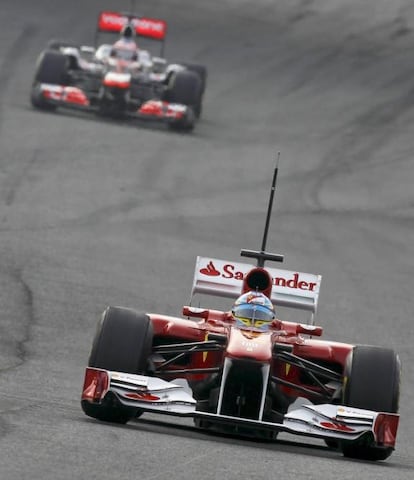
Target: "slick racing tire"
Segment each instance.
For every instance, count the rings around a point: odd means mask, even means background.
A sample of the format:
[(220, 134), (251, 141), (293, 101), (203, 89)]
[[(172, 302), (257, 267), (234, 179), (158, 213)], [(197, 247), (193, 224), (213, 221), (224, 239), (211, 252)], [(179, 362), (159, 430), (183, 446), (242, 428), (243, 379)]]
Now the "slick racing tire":
[[(147, 369), (148, 359), (152, 348), (153, 332), (151, 321), (147, 315), (139, 313), (131, 309), (119, 307), (108, 307), (103, 313), (98, 324), (89, 359), (88, 366), (113, 371), (135, 374), (144, 374)], [(142, 413), (134, 409), (125, 408), (121, 405), (113, 394), (108, 394), (101, 404), (93, 404), (87, 401), (82, 401), (82, 408), (87, 415), (103, 421), (118, 423), (125, 423), (133, 417), (137, 417)]]
[(51, 50), (46, 50), (40, 54), (37, 64), (37, 66), (34, 78), (34, 83), (43, 83), (63, 85), (67, 84), (67, 77), (68, 61), (67, 56), (63, 55), (62, 53)]
[[(380, 412), (398, 413), (399, 405), (400, 373), (401, 368), (399, 358), (392, 349), (372, 346), (356, 346), (348, 357), (345, 369), (343, 395), (343, 405)], [(340, 447), (345, 457), (367, 460), (384, 460), (390, 456), (393, 450), (391, 447), (382, 447), (372, 446), (371, 439), (364, 439), (359, 443), (341, 442)]]
[(147, 315), (139, 313), (132, 309), (121, 307), (108, 307), (103, 313), (101, 318), (98, 324), (89, 359), (88, 366), (108, 370), (134, 374), (140, 374), (145, 373), (147, 366), (147, 362), (151, 351), (153, 335), (152, 325), (150, 319)]
[(192, 64), (184, 63), (183, 65), (190, 71), (192, 71), (198, 74), (201, 80), (201, 95), (198, 103), (195, 109), (195, 114), (197, 119), (201, 118), (202, 110), (203, 98), (206, 87), (207, 79), (207, 69), (204, 65)]
[(67, 82), (67, 77), (68, 61), (66, 56), (58, 52), (48, 50), (41, 53), (37, 62), (37, 66), (34, 77), (31, 93), (31, 103), (36, 108), (44, 110), (55, 110), (57, 106), (47, 102), (43, 97), (39, 88), (39, 84), (44, 83), (58, 85), (65, 85)]
[(191, 107), (189, 107), (184, 117), (178, 120), (171, 121), (168, 125), (169, 129), (178, 132), (189, 132), (193, 130), (195, 126), (196, 118), (194, 111)]
[[(47, 45), (47, 50), (55, 51), (61, 54), (60, 50), (64, 48), (69, 48), (78, 50), (80, 49), (79, 45), (69, 41), (59, 40), (50, 40)], [(80, 69), (78, 58), (78, 55), (70, 54), (65, 54), (67, 60), (69, 69), (74, 70)]]
[(201, 88), (202, 94), (204, 94), (206, 86), (207, 80), (207, 69), (206, 67), (202, 65), (186, 63), (182, 63), (182, 65), (186, 67), (187, 69), (196, 73), (199, 75), (201, 82)]
[(172, 103), (184, 104), (192, 108), (197, 118), (201, 114), (202, 94), (202, 86), (200, 77), (197, 73), (187, 70), (182, 70), (174, 73), (171, 77), (165, 95), (165, 100)]
[(63, 40), (51, 39), (47, 44), (47, 48), (50, 50), (60, 50), (60, 48), (72, 47), (73, 48), (79, 48), (78, 45), (73, 42)]

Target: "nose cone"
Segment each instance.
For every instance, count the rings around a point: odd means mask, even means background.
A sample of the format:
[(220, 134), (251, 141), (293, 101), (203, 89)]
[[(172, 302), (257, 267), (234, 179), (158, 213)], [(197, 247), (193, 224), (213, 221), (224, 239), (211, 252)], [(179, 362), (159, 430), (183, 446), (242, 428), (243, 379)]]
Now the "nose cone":
[(240, 330), (232, 327), (230, 334), (229, 340), (226, 352), (226, 355), (234, 359), (249, 359), (264, 363), (270, 363), (272, 359), (272, 343), (271, 339), (272, 333), (268, 332), (261, 333), (247, 330)]

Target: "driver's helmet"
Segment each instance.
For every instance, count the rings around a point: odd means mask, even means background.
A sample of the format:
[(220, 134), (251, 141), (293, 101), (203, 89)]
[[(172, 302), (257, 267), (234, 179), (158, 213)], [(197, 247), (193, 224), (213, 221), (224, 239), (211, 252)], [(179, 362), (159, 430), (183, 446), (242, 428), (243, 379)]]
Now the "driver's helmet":
[(111, 57), (115, 58), (129, 62), (136, 61), (138, 60), (138, 47), (135, 42), (128, 39), (122, 38), (116, 42), (112, 47), (110, 54)]
[(125, 38), (126, 39), (133, 39), (135, 36), (135, 31), (134, 26), (130, 23), (128, 23), (124, 25), (120, 33), (121, 33), (121, 37)]
[(269, 329), (270, 323), (275, 319), (274, 307), (269, 298), (262, 293), (253, 291), (251, 291), (244, 294), (238, 298), (232, 308), (232, 314), (238, 327), (252, 329), (260, 331), (265, 331)]

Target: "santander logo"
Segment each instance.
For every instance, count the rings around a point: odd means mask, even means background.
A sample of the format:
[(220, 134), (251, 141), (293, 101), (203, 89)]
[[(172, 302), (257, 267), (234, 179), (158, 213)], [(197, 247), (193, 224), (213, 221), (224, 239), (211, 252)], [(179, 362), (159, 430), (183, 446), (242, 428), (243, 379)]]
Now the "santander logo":
[[(204, 268), (203, 266), (199, 271), (202, 275), (213, 277), (219, 277), (226, 279), (231, 279), (243, 281), (245, 273), (236, 269), (235, 265), (229, 263), (221, 265), (219, 270), (211, 259)], [(307, 281), (300, 278), (300, 274), (298, 272), (294, 272), (291, 277), (275, 276), (272, 280), (273, 285), (281, 287), (310, 291), (314, 291), (317, 286), (317, 282)]]
[(206, 267), (200, 269), (200, 273), (201, 273), (208, 276), (218, 276), (220, 275), (220, 271), (217, 270), (214, 265), (212, 261), (210, 261), (207, 265)]

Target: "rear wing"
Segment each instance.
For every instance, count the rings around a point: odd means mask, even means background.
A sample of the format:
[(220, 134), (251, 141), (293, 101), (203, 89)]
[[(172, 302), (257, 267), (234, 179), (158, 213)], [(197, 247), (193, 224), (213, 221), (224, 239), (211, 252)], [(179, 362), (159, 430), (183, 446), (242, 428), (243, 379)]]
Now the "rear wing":
[[(198, 293), (230, 298), (236, 298), (241, 295), (243, 280), (247, 273), (256, 266), (248, 264), (197, 256), (191, 296)], [(312, 274), (273, 268), (265, 268), (272, 278), (272, 287), (271, 300), (276, 305), (310, 311), (316, 313), (322, 276)]]
[(163, 20), (139, 16), (133, 14), (108, 11), (101, 11), (98, 17), (97, 30), (95, 39), (95, 43), (97, 43), (97, 36), (99, 32), (114, 33), (121, 33), (122, 29), (128, 22), (133, 25), (137, 36), (145, 37), (154, 40), (160, 41), (163, 43), (162, 50), (164, 50), (164, 46), (167, 30), (167, 23)]

